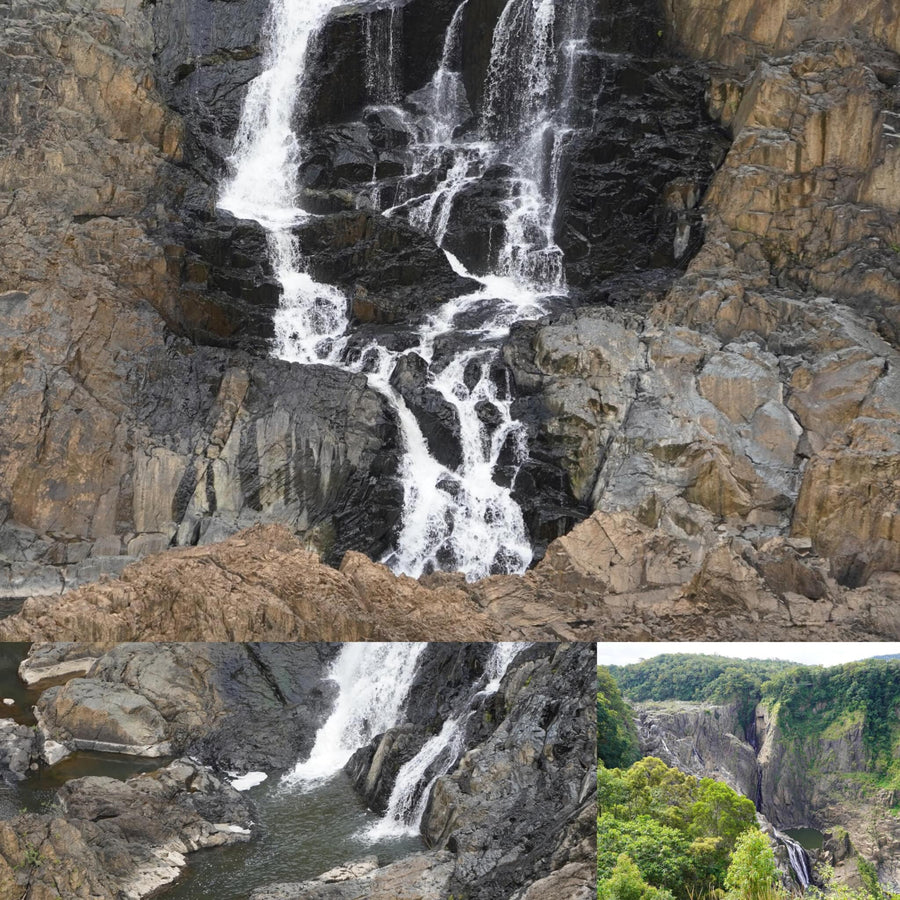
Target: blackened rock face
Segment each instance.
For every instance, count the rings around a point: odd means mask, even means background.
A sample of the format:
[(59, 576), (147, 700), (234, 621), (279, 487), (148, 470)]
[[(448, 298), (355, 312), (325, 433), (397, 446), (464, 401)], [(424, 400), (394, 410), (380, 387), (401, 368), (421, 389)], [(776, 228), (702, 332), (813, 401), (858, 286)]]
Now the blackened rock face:
[(316, 279), (342, 287), (351, 299), (351, 311), (357, 322), (416, 324), (423, 313), (454, 297), (476, 290), (478, 283), (455, 274), (444, 253), (431, 240), (400, 219), (386, 217), (369, 209), (310, 218), (297, 228), (296, 234), (310, 272)]
[(136, 414), (153, 441), (183, 461), (183, 476), (170, 502), (179, 544), (209, 543), (257, 522), (282, 522), (299, 531), (314, 530), (323, 536), (318, 545), (329, 561), (338, 562), (349, 548), (378, 558), (387, 550), (402, 507), (402, 488), (395, 474), (398, 455), (396, 422), (386, 400), (367, 387), (365, 378), (324, 366), (306, 367), (216, 348), (189, 347), (186, 342), (174, 340), (165, 357), (152, 361), (147, 382), (136, 389)]

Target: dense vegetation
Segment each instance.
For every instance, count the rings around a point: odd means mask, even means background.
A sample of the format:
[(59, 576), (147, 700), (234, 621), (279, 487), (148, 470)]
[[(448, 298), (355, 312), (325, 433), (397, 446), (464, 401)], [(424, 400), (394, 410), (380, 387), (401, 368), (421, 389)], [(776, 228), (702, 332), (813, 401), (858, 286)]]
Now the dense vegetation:
[(845, 726), (860, 722), (871, 771), (881, 774), (893, 787), (900, 787), (900, 764), (895, 758), (894, 750), (900, 737), (896, 712), (900, 699), (900, 661), (871, 659), (830, 668), (800, 667), (778, 674), (763, 686), (763, 699), (777, 712), (779, 724), (786, 737), (800, 739), (825, 733), (829, 728)]
[[(805, 759), (813, 742), (861, 727), (870, 773), (848, 773), (848, 777), (864, 778), (878, 787), (900, 787), (900, 659), (875, 659), (828, 668), (694, 655), (666, 655), (632, 666), (598, 670), (598, 749), (603, 748), (598, 776), (598, 899), (603, 900), (785, 900), (787, 893), (776, 869), (770, 839), (757, 829), (753, 804), (718, 782), (690, 777), (650, 757), (631, 765), (633, 720), (622, 695), (630, 700), (685, 700), (695, 702), (737, 703), (749, 718), (757, 702), (763, 701), (776, 717), (783, 735)], [(875, 867), (860, 857), (856, 858), (863, 887), (854, 889), (833, 881), (827, 866), (816, 871), (825, 887), (807, 889), (807, 900), (900, 900), (880, 885)], [(608, 673), (622, 688), (620, 696)]]
[(900, 704), (900, 661), (888, 658), (872, 659), (829, 668), (802, 666), (787, 662), (756, 660), (734, 660), (718, 656), (667, 654), (631, 666), (610, 668), (625, 697), (634, 702), (676, 700), (719, 703), (736, 703), (741, 721), (747, 726), (758, 703), (763, 700), (775, 712), (785, 737), (798, 740), (826, 732), (829, 728), (862, 724), (870, 771), (881, 776), (881, 786), (900, 787), (900, 764), (895, 759), (894, 751), (900, 743), (900, 727), (894, 712)]
[(740, 720), (744, 727), (748, 726), (756, 706), (762, 697), (762, 685), (777, 674), (795, 669), (797, 665), (787, 662), (764, 660), (738, 660), (712, 655), (665, 654), (630, 666), (611, 666), (610, 670), (625, 696), (634, 702), (676, 700), (696, 702), (737, 703)]
[(599, 666), (597, 672), (598, 681), (597, 696), (597, 745), (598, 757), (602, 764), (609, 768), (628, 766), (639, 758), (638, 736), (631, 712), (621, 695), (615, 680), (609, 671)]
[(758, 831), (754, 804), (725, 785), (710, 779), (699, 780), (667, 766), (660, 760), (648, 756), (627, 769), (598, 768), (598, 897), (602, 900), (663, 900), (667, 898), (685, 900), (723, 888), (738, 839), (749, 830)]

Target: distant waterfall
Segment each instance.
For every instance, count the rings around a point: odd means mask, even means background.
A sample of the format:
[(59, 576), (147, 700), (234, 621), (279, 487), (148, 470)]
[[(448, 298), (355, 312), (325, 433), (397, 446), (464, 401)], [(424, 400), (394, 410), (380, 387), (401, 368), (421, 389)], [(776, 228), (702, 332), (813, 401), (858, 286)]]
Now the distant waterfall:
[[(474, 711), (473, 705), (477, 698), (495, 694), (499, 690), (502, 679), (513, 660), (527, 644), (507, 643), (495, 645), (486, 667), (484, 686), (474, 685), (465, 709), (457, 716), (446, 720), (440, 732), (429, 739), (415, 756), (399, 769), (384, 818), (371, 829), (369, 837), (380, 838), (387, 836), (418, 833), (434, 783), (440, 776), (453, 770), (465, 751), (466, 725)], [(429, 781), (423, 781), (430, 770), (431, 774)]]
[(427, 645), (422, 643), (346, 643), (333, 665), (328, 677), (338, 685), (338, 696), (332, 713), (317, 734), (309, 759), (297, 765), (285, 778), (286, 784), (297, 784), (329, 777), (340, 771), (355, 751), (375, 737), (397, 724), (412, 685), (419, 657)]
[[(239, 217), (253, 219), (266, 227), (273, 267), (284, 292), (275, 320), (275, 355), (290, 362), (331, 364), (363, 374), (396, 409), (405, 451), (399, 470), (404, 489), (403, 517), (394, 548), (384, 559), (395, 571), (415, 576), (438, 569), (463, 572), (470, 581), (494, 573), (522, 573), (532, 561), (532, 547), (522, 512), (513, 497), (515, 484), (528, 453), (525, 428), (513, 418), (510, 386), (497, 378), (499, 349), (514, 322), (544, 314), (544, 297), (565, 293), (562, 252), (553, 240), (568, 129), (566, 120), (574, 90), (574, 61), (584, 33), (586, 1), (509, 0), (495, 28), (485, 94), (485, 109), (476, 133), (458, 138), (457, 130), (472, 117), (462, 79), (462, 23), (469, 0), (460, 1), (446, 34), (441, 62), (428, 88), (427, 110), (413, 122), (408, 103), (399, 116), (413, 132), (413, 169), (388, 215), (404, 215), (443, 247), (460, 193), (499, 166), (509, 168), (503, 244), (492, 250), (491, 269), (475, 293), (449, 301), (419, 326), (417, 353), (427, 365), (426, 381), (453, 409), (459, 421), (460, 464), (451, 469), (432, 455), (418, 420), (389, 382), (402, 353), (375, 341), (351, 360), (346, 358), (349, 301), (337, 288), (317, 283), (307, 271), (293, 229), (310, 215), (297, 207), (297, 176), (304, 140), (293, 131), (294, 114), (311, 45), (341, 0), (274, 0), (266, 35), (268, 46), (263, 73), (250, 84), (219, 205)], [(397, 60), (402, 42), (402, 7), (374, 9), (365, 16), (366, 83), (370, 99), (379, 105), (403, 103)], [(436, 189), (414, 196), (417, 175), (437, 170)], [(451, 337), (466, 348), (440, 357), (434, 348)], [(381, 192), (373, 182), (370, 202), (380, 203)], [(450, 258), (458, 273), (468, 274), (459, 259)]]
[(794, 839), (776, 829), (774, 833), (776, 840), (786, 848), (788, 855), (788, 860), (795, 879), (802, 888), (806, 889), (811, 883), (812, 878), (808, 855), (805, 849)]

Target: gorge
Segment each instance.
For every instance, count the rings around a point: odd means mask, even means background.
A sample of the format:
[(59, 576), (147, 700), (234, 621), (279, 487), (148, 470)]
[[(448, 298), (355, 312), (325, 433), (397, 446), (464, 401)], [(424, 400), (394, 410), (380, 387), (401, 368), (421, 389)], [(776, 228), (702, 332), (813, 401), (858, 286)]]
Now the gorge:
[(687, 654), (661, 656), (637, 665), (611, 669), (629, 703), (636, 728), (635, 743), (639, 753), (701, 779), (714, 779), (753, 802), (795, 892), (813, 885), (831, 891), (841, 884), (870, 891), (866, 867), (888, 892), (896, 890), (898, 878), (895, 754), (898, 665), (896, 659), (876, 659), (825, 668), (757, 660), (739, 660)]
[[(65, 897), (141, 897), (145, 896), (263, 898), (440, 897), (532, 899), (552, 893), (587, 900), (594, 896), (595, 732), (591, 699), (594, 649), (591, 645), (370, 644), (50, 644), (18, 649), (21, 677), (31, 684), (36, 729), (0, 719), (0, 897), (41, 899), (52, 889)], [(31, 708), (18, 701), (3, 714), (26, 720)]]

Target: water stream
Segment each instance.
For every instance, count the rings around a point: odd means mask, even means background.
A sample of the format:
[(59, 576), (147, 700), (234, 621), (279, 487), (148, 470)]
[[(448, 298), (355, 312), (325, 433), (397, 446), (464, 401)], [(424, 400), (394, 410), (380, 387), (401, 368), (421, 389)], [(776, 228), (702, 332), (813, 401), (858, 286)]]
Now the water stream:
[[(412, 169), (393, 194), (393, 206), (384, 214), (405, 216), (443, 247), (459, 192), (505, 165), (504, 236), (477, 291), (446, 303), (419, 326), (416, 352), (426, 364), (425, 382), (444, 398), (458, 417), (462, 461), (455, 467), (444, 466), (432, 454), (415, 416), (389, 382), (401, 353), (376, 343), (347, 357), (348, 301), (336, 288), (317, 283), (307, 271), (292, 229), (310, 215), (297, 206), (297, 173), (303, 153), (303, 136), (293, 132), (293, 114), (305, 77), (309, 50), (339, 0), (273, 0), (267, 32), (268, 47), (264, 71), (250, 86), (219, 206), (241, 218), (256, 220), (267, 229), (272, 264), (284, 291), (275, 322), (275, 355), (292, 362), (330, 364), (366, 374), (371, 386), (386, 397), (398, 414), (404, 450), (399, 472), (404, 488), (403, 518), (394, 548), (384, 559), (396, 572), (417, 576), (437, 569), (463, 572), (471, 581), (493, 573), (522, 573), (534, 556), (522, 513), (513, 497), (515, 480), (528, 451), (524, 427), (512, 418), (509, 386), (496, 376), (500, 344), (515, 321), (541, 315), (545, 298), (565, 292), (562, 253), (553, 239), (574, 77), (572, 60), (585, 25), (585, 0), (577, 0), (558, 13), (554, 0), (510, 0), (499, 19), (493, 39), (484, 113), (474, 130), (458, 138), (459, 125), (471, 116), (461, 78), (461, 24), (467, 0), (461, 0), (445, 37), (443, 57), (428, 88), (426, 105), (406, 104), (397, 110), (411, 136)], [(396, 56), (402, 12), (394, 7), (370, 12), (366, 24), (366, 80), (371, 104), (400, 104)], [(411, 196), (423, 173), (436, 173), (435, 189)], [(436, 354), (436, 342), (450, 335), (463, 349)], [(459, 259), (449, 257), (459, 273), (469, 274)], [(381, 206), (377, 185), (369, 200)]]
[(790, 867), (796, 881), (804, 890), (811, 884), (812, 876), (808, 854), (797, 840), (785, 833), (775, 829), (774, 833), (776, 840), (786, 848)]
[(166, 900), (246, 900), (252, 890), (268, 884), (308, 880), (349, 861), (375, 854), (383, 865), (425, 848), (418, 836), (399, 836), (373, 843), (364, 836), (379, 817), (366, 808), (342, 771), (306, 790), (292, 789), (272, 778), (246, 794), (255, 803), (257, 837), (249, 843), (200, 851), (188, 856), (188, 868), (180, 881), (164, 894)]

